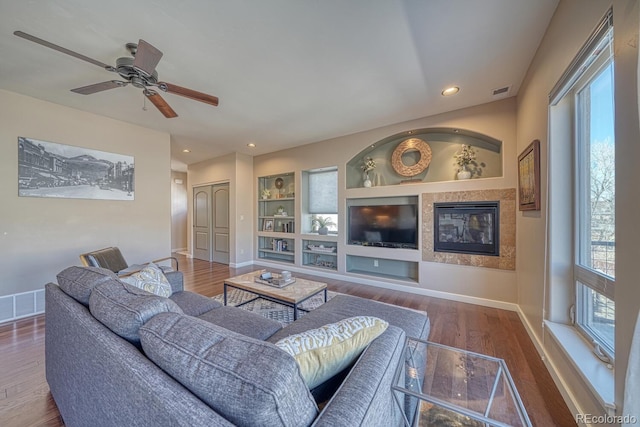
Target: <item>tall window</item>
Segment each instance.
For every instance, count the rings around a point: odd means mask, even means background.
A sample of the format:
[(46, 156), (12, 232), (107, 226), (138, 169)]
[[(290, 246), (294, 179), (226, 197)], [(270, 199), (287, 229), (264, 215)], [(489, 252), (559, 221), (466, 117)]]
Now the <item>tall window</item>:
[(594, 345), (594, 352), (603, 360), (613, 359), (614, 353), (615, 306), (614, 297), (615, 275), (615, 197), (614, 73), (612, 16), (609, 12), (552, 93), (552, 106), (568, 99), (573, 105), (574, 139), (573, 143), (574, 175), (573, 191), (574, 257), (573, 276), (575, 287), (575, 325)]
[[(327, 226), (330, 233), (337, 233), (338, 215), (337, 176), (337, 168), (310, 171), (308, 171), (308, 187), (307, 191), (308, 197), (308, 213), (311, 214), (311, 218), (317, 218), (330, 219)], [(316, 229), (318, 223), (315, 223)]]
[(577, 238), (575, 276), (577, 289), (576, 310), (576, 320), (579, 327), (599, 342), (612, 354), (614, 350), (614, 331), (615, 307), (613, 292), (615, 273), (615, 154), (613, 88), (613, 63), (607, 48), (605, 64), (602, 68), (598, 67), (586, 84), (577, 93), (577, 114), (578, 124), (576, 155), (577, 184), (576, 188), (577, 206), (576, 230)]

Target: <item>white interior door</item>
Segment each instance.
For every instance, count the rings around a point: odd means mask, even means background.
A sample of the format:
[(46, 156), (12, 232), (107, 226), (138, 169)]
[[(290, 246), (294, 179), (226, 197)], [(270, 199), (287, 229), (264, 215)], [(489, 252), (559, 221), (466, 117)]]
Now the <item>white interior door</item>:
[(212, 261), (211, 234), (211, 220), (212, 216), (211, 203), (211, 187), (196, 187), (193, 191), (193, 210), (194, 214), (193, 219), (193, 257), (199, 259), (208, 261)]
[(217, 184), (213, 186), (213, 252), (213, 260), (220, 263), (227, 264), (229, 263), (229, 190), (229, 183)]

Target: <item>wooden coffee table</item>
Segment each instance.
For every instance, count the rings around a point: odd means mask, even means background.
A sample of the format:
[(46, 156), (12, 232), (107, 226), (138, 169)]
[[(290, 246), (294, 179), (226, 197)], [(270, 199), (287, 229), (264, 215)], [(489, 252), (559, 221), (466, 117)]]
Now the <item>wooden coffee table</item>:
[(249, 273), (229, 278), (224, 281), (224, 305), (227, 306), (227, 291), (228, 287), (239, 289), (256, 295), (256, 297), (243, 302), (237, 305), (237, 307), (247, 304), (258, 299), (264, 299), (293, 308), (293, 320), (297, 320), (299, 310), (304, 311), (309, 311), (299, 307), (300, 304), (312, 297), (322, 292), (324, 293), (324, 302), (327, 302), (327, 284), (299, 278), (298, 277), (294, 283), (282, 288), (267, 285), (255, 282), (255, 278), (261, 274), (265, 270), (259, 270)]

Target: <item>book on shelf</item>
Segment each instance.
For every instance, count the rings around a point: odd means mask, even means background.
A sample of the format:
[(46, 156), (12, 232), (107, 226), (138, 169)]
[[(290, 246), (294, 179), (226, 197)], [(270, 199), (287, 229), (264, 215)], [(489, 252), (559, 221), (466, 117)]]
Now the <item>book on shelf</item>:
[(282, 239), (272, 239), (271, 243), (272, 245), (272, 250), (275, 251), (279, 252), (288, 251), (288, 243), (286, 240)]
[(293, 233), (294, 231), (294, 226), (293, 221), (289, 221), (282, 224), (282, 231), (286, 233)]

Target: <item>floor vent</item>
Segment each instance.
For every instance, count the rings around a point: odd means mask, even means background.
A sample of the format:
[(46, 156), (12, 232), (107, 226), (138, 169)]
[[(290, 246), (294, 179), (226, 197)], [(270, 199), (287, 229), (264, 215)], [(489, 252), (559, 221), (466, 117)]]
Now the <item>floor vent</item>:
[(45, 294), (44, 289), (5, 296), (0, 296), (0, 323), (10, 321), (43, 313), (45, 310)]

